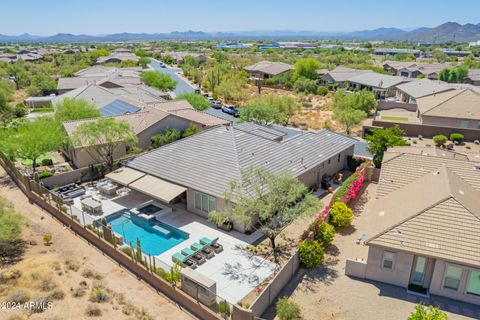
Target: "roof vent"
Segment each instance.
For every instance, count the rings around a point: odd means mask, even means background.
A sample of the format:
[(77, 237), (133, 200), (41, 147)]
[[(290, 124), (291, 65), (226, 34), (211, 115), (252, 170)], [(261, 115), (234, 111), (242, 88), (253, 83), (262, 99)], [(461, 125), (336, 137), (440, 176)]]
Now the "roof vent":
[(433, 172), (433, 175), (438, 175), (441, 173), (439, 172), (441, 171), (437, 170)]
[(382, 217), (386, 214), (385, 213), (384, 211), (380, 211), (379, 214), (380, 217)]
[(462, 190), (460, 190), (458, 191), (460, 195), (464, 195), (466, 193)]
[(478, 164), (474, 164), (475, 171), (476, 170), (480, 170), (480, 163), (476, 163)]

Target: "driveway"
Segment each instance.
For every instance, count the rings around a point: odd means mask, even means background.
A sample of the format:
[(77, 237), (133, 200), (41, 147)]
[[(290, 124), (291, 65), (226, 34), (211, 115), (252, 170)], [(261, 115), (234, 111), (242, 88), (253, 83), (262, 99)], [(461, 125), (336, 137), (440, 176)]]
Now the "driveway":
[(175, 94), (178, 95), (184, 93), (189, 93), (194, 92), (195, 88), (191, 85), (185, 80), (180, 77), (179, 77), (177, 73), (183, 71), (179, 68), (172, 68), (167, 66), (166, 68), (161, 68), (160, 63), (159, 61), (151, 57), (150, 61), (150, 65), (155, 71), (170, 75), (177, 83), (177, 85), (174, 91)]

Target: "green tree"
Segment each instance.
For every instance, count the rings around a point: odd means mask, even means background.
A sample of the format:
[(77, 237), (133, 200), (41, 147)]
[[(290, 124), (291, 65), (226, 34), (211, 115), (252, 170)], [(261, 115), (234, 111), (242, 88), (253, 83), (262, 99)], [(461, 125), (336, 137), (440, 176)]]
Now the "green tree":
[(441, 135), (435, 135), (433, 138), (433, 140), (437, 146), (441, 147), (445, 145), (445, 144), (448, 140), (448, 139), (445, 135), (439, 134)]
[(150, 62), (150, 60), (146, 57), (143, 56), (139, 58), (138, 63), (141, 67), (145, 69)]
[(0, 147), (4, 153), (16, 159), (27, 159), (32, 161), (32, 170), (34, 173), (37, 165), (37, 159), (48, 152), (58, 150), (63, 144), (65, 140), (65, 136), (64, 132), (61, 128), (51, 117), (43, 116), (35, 121), (27, 122), (19, 126), (15, 129), (12, 128), (7, 131), (5, 139), (0, 139)]
[(0, 264), (3, 265), (7, 261), (12, 258), (16, 255), (18, 255), (20, 247), (19, 242), (21, 238), (21, 234), (24, 224), (24, 220), (22, 216), (15, 211), (13, 206), (9, 203), (4, 198), (0, 197)]
[(151, 147), (153, 148), (157, 148), (173, 142), (182, 138), (182, 134), (178, 129), (172, 128), (168, 128), (162, 132), (151, 137)]
[(94, 121), (88, 121), (78, 126), (71, 137), (71, 143), (77, 147), (84, 147), (84, 150), (95, 160), (100, 163), (102, 162), (106, 164), (109, 171), (113, 171), (114, 159), (114, 153), (121, 145), (125, 145), (127, 148), (136, 144), (138, 139), (130, 125), (125, 121), (117, 121), (112, 118), (102, 118)]
[(209, 213), (209, 219), (219, 224), (223, 224), (229, 221), (233, 221), (244, 224), (245, 228), (250, 230), (259, 229), (269, 238), (275, 257), (277, 257), (276, 238), (284, 227), (301, 216), (316, 214), (321, 208), (321, 203), (318, 198), (309, 193), (308, 188), (295, 177), (287, 173), (273, 174), (262, 168), (252, 168), (242, 172), (240, 181), (230, 181), (230, 188), (225, 193), (224, 198), (227, 204), (222, 211), (214, 211)]
[(376, 167), (380, 169), (384, 154), (388, 147), (399, 146), (404, 146), (407, 144), (404, 138), (405, 133), (397, 124), (396, 126), (388, 128), (383, 129), (379, 128), (372, 129), (370, 134), (365, 137), (365, 139), (369, 144), (368, 151), (374, 155), (373, 161)]
[(294, 79), (297, 79), (302, 77), (313, 80), (318, 79), (318, 75), (316, 71), (320, 68), (320, 62), (317, 60), (313, 58), (301, 58), (296, 63), (295, 62), (293, 75)]
[(16, 86), (17, 91), (18, 90), (29, 85), (29, 73), (25, 70), (24, 63), (22, 62), (18, 62), (14, 64), (10, 64), (7, 68), (7, 73), (8, 71), (9, 75), (13, 77), (13, 80)]
[(223, 97), (227, 102), (235, 102), (243, 100), (247, 95), (245, 88), (246, 84), (246, 80), (242, 77), (234, 77), (224, 80), (216, 87), (215, 92), (219, 95)]
[(192, 106), (194, 108), (197, 110), (202, 111), (208, 109), (210, 106), (210, 104), (202, 95), (198, 94), (191, 92), (193, 93), (183, 93), (177, 96), (176, 98), (177, 100), (181, 100), (183, 99), (188, 101)]
[(347, 134), (350, 134), (352, 127), (361, 123), (362, 120), (366, 119), (366, 113), (363, 111), (355, 109), (351, 107), (340, 109), (334, 109), (334, 119), (340, 123), (344, 126)]
[(147, 72), (142, 72), (141, 76), (141, 80), (146, 84), (160, 90), (174, 90), (176, 86), (176, 81), (170, 76), (166, 74), (160, 72), (154, 71), (145, 71)]
[(271, 123), (286, 125), (291, 117), (301, 110), (301, 106), (294, 98), (286, 96), (276, 95), (260, 95), (262, 96), (257, 96), (247, 101), (241, 109), (240, 115), (240, 119), (244, 121), (253, 121), (262, 124), (273, 124)]
[(65, 98), (58, 103), (54, 105), (55, 111), (55, 119), (60, 122), (83, 119), (100, 117), (101, 116), (100, 112), (93, 103), (91, 103), (84, 99)]
[(437, 307), (430, 306), (426, 307), (425, 306), (421, 304), (417, 304), (414, 312), (412, 312), (408, 318), (408, 320), (448, 320), (448, 318), (447, 314), (443, 312)]
[(299, 77), (294, 83), (293, 88), (295, 92), (300, 93), (313, 93), (313, 94), (317, 93), (318, 88), (318, 84), (316, 80), (314, 80), (304, 77)]

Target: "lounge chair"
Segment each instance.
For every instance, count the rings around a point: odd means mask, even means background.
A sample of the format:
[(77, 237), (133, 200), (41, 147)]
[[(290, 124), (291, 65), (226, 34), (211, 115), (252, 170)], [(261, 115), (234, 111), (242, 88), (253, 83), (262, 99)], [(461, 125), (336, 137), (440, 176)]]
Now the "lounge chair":
[(200, 244), (210, 246), (215, 253), (220, 253), (222, 250), (223, 252), (223, 246), (216, 241), (218, 241), (218, 237), (212, 240), (207, 237), (204, 237), (200, 239)]
[(195, 261), (191, 259), (191, 257), (183, 255), (179, 253), (176, 253), (172, 255), (172, 261), (177, 263), (181, 265), (183, 267), (189, 267), (193, 269), (194, 269), (198, 266), (197, 265)]
[(201, 251), (195, 251), (190, 248), (187, 247), (182, 250), (181, 253), (182, 255), (190, 257), (199, 265), (203, 264), (206, 261), (205, 256), (204, 256), (199, 252)]
[(207, 259), (212, 259), (210, 258), (214, 257), (214, 253), (212, 249), (207, 245), (203, 245), (197, 242), (196, 242), (192, 244), (191, 247), (192, 250), (201, 252)]

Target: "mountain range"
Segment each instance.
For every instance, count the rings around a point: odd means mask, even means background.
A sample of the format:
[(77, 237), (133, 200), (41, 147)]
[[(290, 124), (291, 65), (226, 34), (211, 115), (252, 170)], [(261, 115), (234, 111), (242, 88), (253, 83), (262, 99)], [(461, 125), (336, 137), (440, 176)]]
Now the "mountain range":
[(348, 32), (333, 32), (299, 31), (283, 30), (263, 31), (223, 32), (209, 33), (201, 31), (194, 31), (162, 33), (120, 33), (104, 35), (87, 35), (83, 34), (77, 35), (66, 33), (60, 33), (50, 36), (37, 36), (26, 33), (15, 36), (0, 34), (0, 42), (89, 42), (100, 41), (105, 42), (124, 41), (169, 40), (284, 40), (300, 39), (311, 40), (332, 40), (336, 39), (343, 40), (369, 40), (400, 41), (442, 43), (449, 41), (455, 41), (459, 42), (470, 41), (475, 41), (480, 39), (480, 24), (472, 24), (470, 23), (462, 25), (455, 22), (448, 22), (436, 27), (422, 27), (408, 31), (397, 28), (380, 28), (372, 30), (367, 30)]

